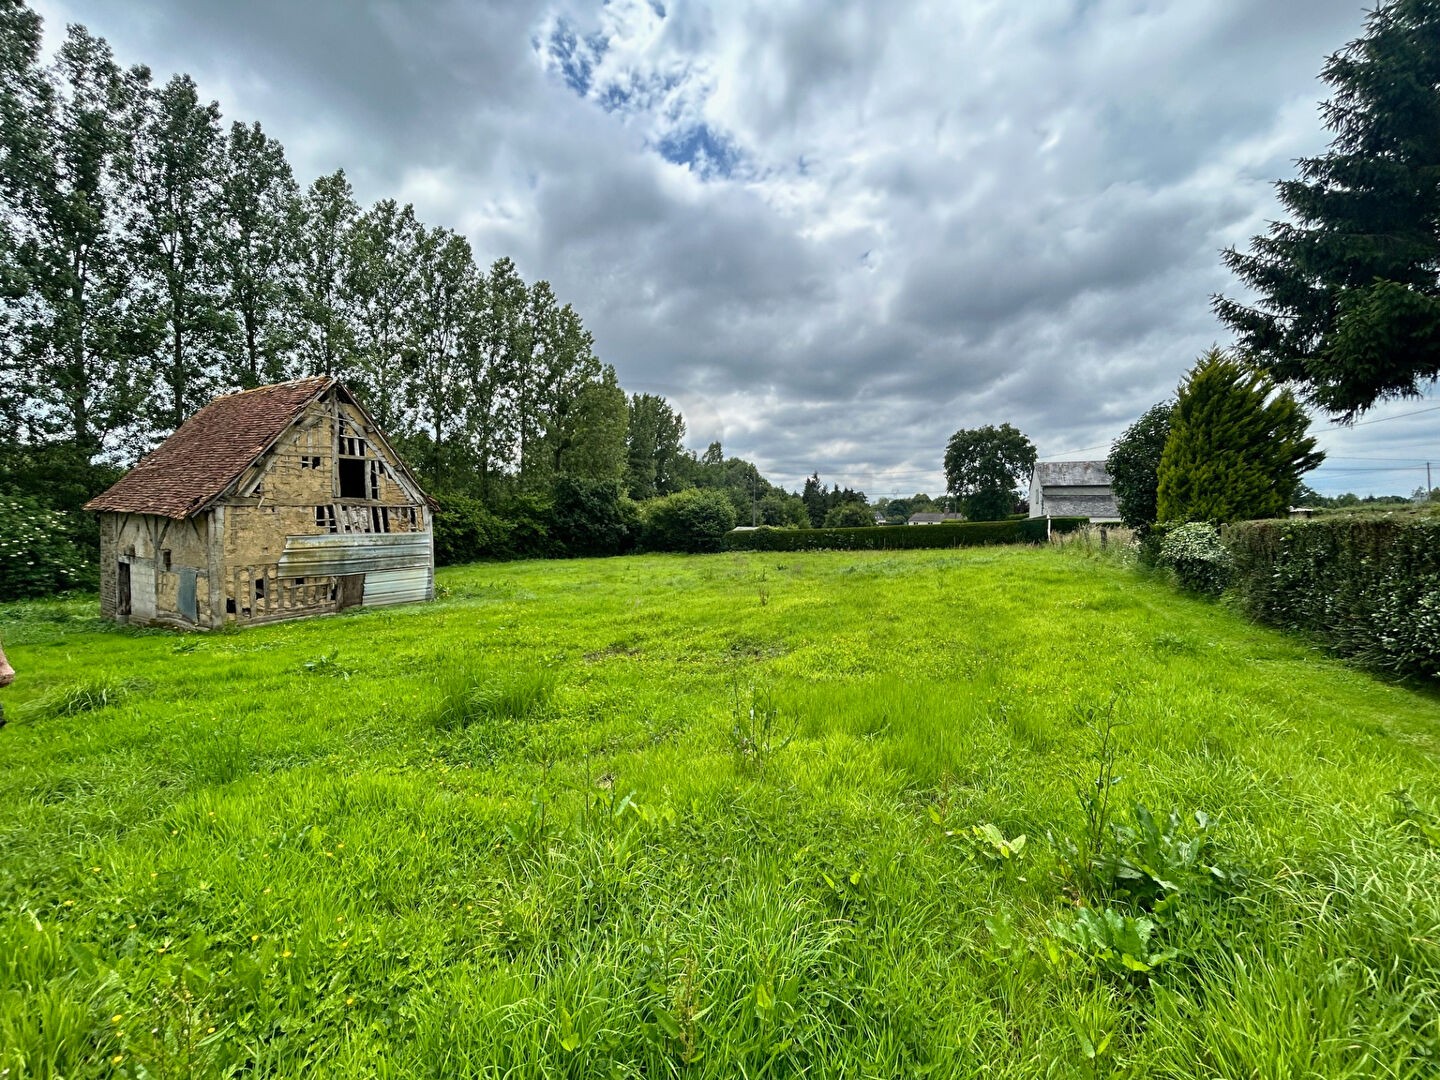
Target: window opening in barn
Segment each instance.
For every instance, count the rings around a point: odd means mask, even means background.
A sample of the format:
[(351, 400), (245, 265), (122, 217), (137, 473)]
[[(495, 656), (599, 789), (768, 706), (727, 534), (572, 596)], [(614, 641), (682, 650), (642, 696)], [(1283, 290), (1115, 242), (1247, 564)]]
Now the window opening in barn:
[(297, 586), (301, 586), (306, 583), (306, 579), (303, 577), (297, 577), (293, 579), (292, 585)]
[(266, 594), (266, 580), (263, 576), (254, 579), (254, 597), (257, 601), (265, 598)]
[(365, 461), (361, 459), (351, 458), (342, 458), (339, 462), (339, 478), (340, 488), (339, 497), (343, 499), (366, 499)]
[(377, 533), (382, 532), (380, 508), (376, 507), (370, 507), (371, 525), (371, 532)]
[(226, 610), (227, 614), (236, 614), (237, 611), (235, 598), (231, 597), (226, 599)]
[(378, 462), (372, 459), (369, 463), (369, 471), (370, 499), (376, 500), (380, 499), (379, 482), (379, 475)]
[(301, 459), (301, 469), (320, 469), (322, 461), (321, 457), (317, 455), (303, 455)]
[(379, 531), (383, 532), (388, 534), (391, 530), (389, 511), (388, 507), (381, 509), (381, 519), (382, 527)]
[(162, 569), (167, 572), (172, 570), (172, 549), (162, 549), (161, 553)]

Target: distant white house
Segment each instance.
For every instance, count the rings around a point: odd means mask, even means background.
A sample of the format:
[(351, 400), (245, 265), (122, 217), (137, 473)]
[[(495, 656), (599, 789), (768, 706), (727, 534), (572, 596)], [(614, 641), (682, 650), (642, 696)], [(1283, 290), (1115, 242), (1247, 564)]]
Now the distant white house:
[(907, 521), (907, 525), (926, 525), (957, 522), (966, 520), (963, 515), (956, 513), (916, 513), (911, 515)]
[(1118, 523), (1120, 519), (1109, 475), (1103, 461), (1059, 461), (1036, 463), (1029, 491), (1029, 514), (1030, 518), (1078, 516), (1087, 517), (1096, 524)]

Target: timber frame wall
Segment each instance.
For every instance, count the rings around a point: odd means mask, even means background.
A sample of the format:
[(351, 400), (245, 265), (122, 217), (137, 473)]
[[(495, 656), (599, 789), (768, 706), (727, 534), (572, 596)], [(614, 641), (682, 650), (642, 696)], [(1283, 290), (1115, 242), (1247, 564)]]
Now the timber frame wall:
[[(220, 498), (194, 517), (181, 521), (154, 515), (106, 513), (101, 514), (101, 614), (117, 620), (210, 629), (231, 621), (251, 624), (329, 613), (360, 604), (393, 603), (433, 598), (433, 520), (427, 500), (367, 415), (333, 388), (302, 411), (270, 449), (261, 455)], [(128, 610), (123, 592), (128, 578)]]

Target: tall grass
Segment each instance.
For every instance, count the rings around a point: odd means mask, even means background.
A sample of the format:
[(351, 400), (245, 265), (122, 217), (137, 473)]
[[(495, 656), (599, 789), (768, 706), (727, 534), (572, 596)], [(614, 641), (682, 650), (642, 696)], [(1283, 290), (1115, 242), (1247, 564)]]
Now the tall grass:
[[(81, 682), (127, 689), (0, 731), (0, 1068), (13, 1077), (296, 1075), (369, 1076), (1433, 1076), (1440, 1045), (1440, 713), (1435, 696), (1385, 684), (1081, 548), (647, 558), (455, 568), (441, 574), (444, 602), (195, 638), (99, 632), (81, 617), (0, 609), (20, 681), (5, 694), (18, 715), (72, 697)], [(1112, 779), (1104, 821), (1090, 820), (1096, 778)]]

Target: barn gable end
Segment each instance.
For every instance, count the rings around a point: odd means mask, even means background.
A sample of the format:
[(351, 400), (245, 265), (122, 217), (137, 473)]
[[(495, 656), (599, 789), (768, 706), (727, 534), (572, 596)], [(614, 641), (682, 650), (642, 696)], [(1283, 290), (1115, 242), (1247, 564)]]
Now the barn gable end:
[(120, 620), (206, 628), (228, 622), (255, 623), (329, 613), (352, 607), (433, 598), (432, 503), (378, 427), (343, 385), (332, 379), (308, 379), (223, 397), (202, 410), (117, 484), (88, 505), (101, 514), (102, 554), (101, 614)]

